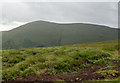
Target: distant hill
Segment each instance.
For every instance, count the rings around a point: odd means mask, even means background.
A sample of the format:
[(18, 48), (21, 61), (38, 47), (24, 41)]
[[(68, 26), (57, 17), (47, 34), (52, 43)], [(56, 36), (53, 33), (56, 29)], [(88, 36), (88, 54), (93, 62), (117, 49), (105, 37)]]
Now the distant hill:
[(10, 49), (23, 48), (40, 47), (57, 46), (73, 44), (85, 43), (94, 42), (100, 41), (113, 40), (118, 38), (118, 29), (112, 28), (105, 26), (89, 24), (80, 23), (64, 24), (60, 24), (48, 22), (42, 21), (34, 21), (36, 22), (31, 22), (24, 25), (18, 27), (12, 30), (8, 31), (4, 31), (2, 34), (2, 41), (3, 49)]
[(0, 32), (0, 51), (2, 48), (2, 32)]

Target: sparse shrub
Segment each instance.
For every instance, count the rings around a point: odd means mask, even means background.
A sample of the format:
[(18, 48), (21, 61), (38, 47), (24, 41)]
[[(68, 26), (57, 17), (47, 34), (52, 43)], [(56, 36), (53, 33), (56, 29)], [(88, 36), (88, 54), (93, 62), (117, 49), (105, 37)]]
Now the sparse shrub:
[(19, 57), (13, 58), (15, 57), (11, 57), (8, 62), (11, 63), (18, 63), (24, 60), (24, 59)]
[(81, 57), (80, 56), (79, 52), (76, 51), (76, 53), (75, 51), (72, 57), (77, 60)]
[(86, 66), (84, 64), (80, 64), (79, 67), (80, 68), (82, 68)]
[(102, 70), (104, 71), (100, 71), (96, 72), (99, 73), (104, 76), (105, 75), (110, 75), (110, 74), (114, 76), (119, 73), (117, 72), (119, 71), (113, 70)]
[(67, 52), (64, 51), (64, 48), (57, 50), (53, 53), (56, 55), (63, 55)]
[(60, 63), (56, 64), (54, 68), (58, 71), (61, 71), (68, 70), (70, 66), (68, 63)]
[(25, 71), (20, 71), (20, 75), (23, 76), (29, 75), (34, 73), (34, 69), (35, 71), (34, 67), (30, 67), (24, 70)]
[(109, 65), (113, 65), (113, 63), (109, 61), (106, 63)]
[(19, 69), (23, 71), (24, 70), (27, 68), (29, 64), (21, 63), (23, 64), (21, 64), (17, 67), (21, 68)]
[(102, 49), (102, 50), (109, 51), (115, 51), (116, 49), (116, 47), (105, 47), (103, 48)]
[(56, 71), (54, 68), (47, 70), (49, 71), (48, 74), (53, 75), (57, 74), (56, 73)]
[[(2, 78), (3, 80), (6, 79), (12, 78), (13, 79), (19, 76), (19, 70), (18, 69), (13, 67), (14, 68), (12, 68), (5, 70), (2, 71)], [(12, 71), (11, 72), (11, 70), (12, 70)]]
[[(83, 60), (78, 61), (80, 60), (75, 60), (71, 62), (71, 64), (73, 67), (77, 66), (81, 65), (79, 64), (83, 64), (81, 63), (82, 61)], [(80, 63), (80, 61), (81, 61), (81, 62)]]
[(99, 59), (101, 60), (97, 60), (95, 63), (95, 64), (100, 65), (104, 65), (105, 64), (105, 60), (103, 59)]
[(38, 74), (38, 76), (42, 74), (47, 70), (45, 69), (41, 69), (43, 70), (38, 70), (34, 71), (37, 76)]
[(46, 67), (46, 64), (44, 63), (38, 63), (36, 66), (40, 69), (42, 69)]
[(103, 58), (112, 56), (111, 55), (111, 54), (107, 52), (103, 51), (99, 49), (100, 50), (96, 49), (98, 50), (94, 49), (90, 49), (88, 50), (87, 50), (80, 52), (80, 56), (85, 59), (97, 60)]

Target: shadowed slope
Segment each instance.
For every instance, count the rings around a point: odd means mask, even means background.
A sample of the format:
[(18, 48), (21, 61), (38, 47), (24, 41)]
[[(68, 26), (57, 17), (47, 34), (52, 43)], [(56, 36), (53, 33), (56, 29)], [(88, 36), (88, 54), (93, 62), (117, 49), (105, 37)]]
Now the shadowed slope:
[(118, 36), (117, 29), (115, 29), (104, 26), (89, 24), (76, 23), (70, 24), (61, 24), (53, 23), (42, 21), (36, 21), (34, 22), (33, 22), (26, 24), (14, 29), (9, 31), (3, 32), (3, 49), (8, 49), (23, 48), (38, 47), (55, 46), (65, 45), (74, 44), (84, 43), (91, 42), (101, 41), (117, 39), (117, 34)]

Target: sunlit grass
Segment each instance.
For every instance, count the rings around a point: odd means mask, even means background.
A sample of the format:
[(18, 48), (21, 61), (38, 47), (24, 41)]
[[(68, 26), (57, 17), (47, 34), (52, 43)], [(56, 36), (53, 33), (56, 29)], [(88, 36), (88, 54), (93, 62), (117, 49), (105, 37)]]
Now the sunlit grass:
[[(109, 41), (101, 42), (86, 44), (80, 44), (61, 46), (51, 47), (37, 48), (19, 49), (3, 50), (2, 63), (3, 61), (3, 80), (5, 80), (11, 78), (13, 79), (20, 76), (25, 76), (33, 74), (40, 75), (45, 73), (45, 71), (48, 71), (48, 74), (54, 74), (62, 72), (68, 72), (77, 71), (77, 70), (89, 65), (103, 65), (107, 64), (109, 65), (112, 67), (113, 65), (111, 61), (109, 64), (108, 64), (108, 60), (107, 62), (106, 59), (115, 60), (119, 60), (119, 55), (117, 55), (118, 46), (117, 40), (113, 40), (115, 41)], [(97, 73), (105, 74), (105, 72), (101, 71)], [(112, 71), (108, 71), (106, 72), (110, 72)], [(117, 73), (119, 72), (117, 71), (116, 71)], [(114, 74), (113, 72), (112, 74)]]

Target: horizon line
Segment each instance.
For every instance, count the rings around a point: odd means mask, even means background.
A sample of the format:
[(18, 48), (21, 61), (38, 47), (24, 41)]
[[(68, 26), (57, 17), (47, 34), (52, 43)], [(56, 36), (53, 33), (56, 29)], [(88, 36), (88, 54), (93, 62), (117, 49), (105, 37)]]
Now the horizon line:
[(25, 24), (18, 25), (18, 26), (13, 28), (9, 30), (0, 30), (0, 32), (7, 31), (9, 31), (17, 28), (24, 25), (35, 22), (43, 22), (55, 24), (62, 25), (77, 24), (89, 24), (94, 25), (103, 26), (115, 29), (119, 29), (117, 25), (117, 27), (110, 26), (105, 24), (101, 24), (88, 22), (59, 22), (55, 21), (43, 20), (38, 20), (34, 21), (31, 21), (23, 23)]

